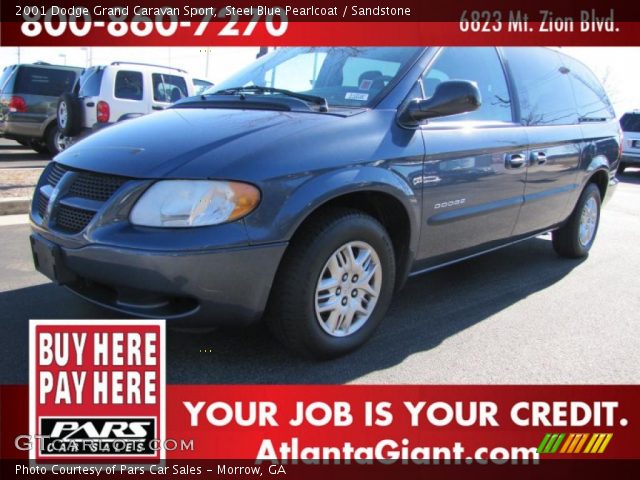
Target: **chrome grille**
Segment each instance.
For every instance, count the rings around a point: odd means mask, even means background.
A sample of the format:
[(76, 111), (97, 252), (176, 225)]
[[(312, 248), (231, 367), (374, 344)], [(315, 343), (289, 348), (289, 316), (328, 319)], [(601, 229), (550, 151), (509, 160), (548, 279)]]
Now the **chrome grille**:
[(56, 187), (65, 173), (72, 170), (76, 175), (68, 190), (62, 198), (63, 202), (53, 209), (51, 221), (51, 228), (70, 233), (78, 233), (85, 229), (99, 208), (96, 202), (104, 203), (109, 200), (120, 187), (129, 180), (128, 178), (72, 169), (58, 163), (53, 162), (48, 171), (42, 186), (39, 191), (36, 206), (39, 214), (43, 219), (47, 210), (49, 198), (49, 193), (43, 194), (43, 190)]

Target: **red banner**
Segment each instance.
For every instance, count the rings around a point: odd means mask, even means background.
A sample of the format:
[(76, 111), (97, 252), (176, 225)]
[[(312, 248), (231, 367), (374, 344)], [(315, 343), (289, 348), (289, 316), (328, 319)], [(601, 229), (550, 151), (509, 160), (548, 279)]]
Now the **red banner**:
[(43, 27), (32, 30), (37, 34), (29, 37), (22, 32), (22, 24), (15, 22), (6, 22), (1, 25), (2, 33), (1, 43), (5, 46), (49, 46), (53, 43), (58, 46), (251, 46), (263, 45), (284, 46), (306, 46), (310, 45), (337, 46), (351, 45), (356, 46), (472, 45), (551, 46), (635, 46), (640, 45), (636, 22), (618, 22), (615, 31), (587, 31), (549, 32), (540, 30), (542, 23), (529, 24), (532, 31), (516, 31), (504, 25), (497, 31), (480, 31), (476, 32), (462, 31), (459, 22), (387, 22), (288, 22), (285, 35), (277, 36), (270, 34), (263, 22), (256, 25), (249, 36), (241, 34), (250, 28), (249, 23), (239, 22), (233, 26), (235, 32), (241, 32), (232, 36), (224, 35), (224, 29), (228, 24), (218, 22), (206, 24), (204, 35), (197, 35), (200, 23), (178, 28), (169, 36), (162, 35), (151, 22), (139, 35), (132, 33), (128, 27), (117, 27), (128, 30), (126, 34), (116, 37), (108, 30), (108, 25), (96, 22), (87, 36), (80, 36), (65, 27), (53, 36)]
[[(545, 460), (619, 460), (640, 458), (640, 444), (637, 440), (640, 430), (640, 386), (278, 386), (270, 385), (230, 386), (204, 386), (170, 385), (167, 392), (166, 437), (167, 459), (234, 459), (254, 462), (261, 458), (265, 464), (329, 458), (333, 463), (432, 464), (436, 459), (442, 463), (503, 463)], [(29, 449), (28, 434), (27, 386), (2, 386), (2, 458), (26, 459)]]

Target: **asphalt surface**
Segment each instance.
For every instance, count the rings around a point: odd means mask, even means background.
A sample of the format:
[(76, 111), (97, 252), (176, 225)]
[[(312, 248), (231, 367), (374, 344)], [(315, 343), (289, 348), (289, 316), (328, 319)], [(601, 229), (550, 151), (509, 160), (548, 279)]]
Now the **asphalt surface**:
[(21, 145), (16, 142), (2, 138), (0, 138), (0, 169), (5, 168), (27, 168), (42, 167), (46, 166), (50, 159), (49, 154), (40, 154), (29, 148)]
[[(194, 333), (169, 329), (167, 335), (167, 382), (172, 383), (374, 383), (490, 383), (638, 383), (640, 379), (640, 206), (640, 170), (628, 170), (614, 198), (604, 209), (598, 237), (588, 259), (582, 261), (562, 260), (554, 254), (548, 237), (541, 237), (410, 280), (404, 290), (397, 294), (388, 314), (375, 336), (362, 349), (342, 359), (319, 363), (293, 358), (274, 341), (263, 326), (234, 330), (218, 330)], [(64, 319), (113, 318), (118, 316), (84, 301), (60, 287), (54, 286), (33, 270), (24, 215), (0, 220), (0, 310), (2, 316), (0, 384), (27, 383), (28, 357), (28, 318)]]

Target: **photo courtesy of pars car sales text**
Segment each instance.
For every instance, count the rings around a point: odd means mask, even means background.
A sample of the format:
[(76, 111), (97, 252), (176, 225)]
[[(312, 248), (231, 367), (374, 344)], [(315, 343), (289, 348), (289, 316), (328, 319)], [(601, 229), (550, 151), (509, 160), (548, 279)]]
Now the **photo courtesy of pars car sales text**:
[(632, 478), (640, 468), (640, 295), (640, 209), (640, 50), (638, 9), (618, 0), (606, 5), (463, 3), (436, 5), (380, 0), (280, 3), (270, 2), (24, 2), (0, 6), (0, 299), (4, 329), (0, 339), (0, 478), (180, 477), (381, 478)]

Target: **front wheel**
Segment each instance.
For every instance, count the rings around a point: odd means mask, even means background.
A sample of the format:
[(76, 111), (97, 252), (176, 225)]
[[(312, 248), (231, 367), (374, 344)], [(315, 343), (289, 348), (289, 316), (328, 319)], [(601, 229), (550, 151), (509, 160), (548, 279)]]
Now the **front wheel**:
[(553, 232), (552, 238), (554, 248), (559, 255), (568, 258), (578, 258), (585, 257), (588, 253), (594, 242), (599, 224), (601, 201), (600, 191), (595, 184), (589, 183), (582, 193), (573, 212), (565, 224), (559, 229)]
[(395, 283), (395, 261), (392, 243), (387, 232), (377, 220), (359, 211), (344, 209), (322, 214), (303, 227), (301, 232), (296, 235), (280, 267), (271, 300), (267, 319), (272, 332), (289, 349), (303, 356), (313, 358), (334, 358), (345, 354), (361, 346), (371, 336), (382, 319), (390, 303)]

